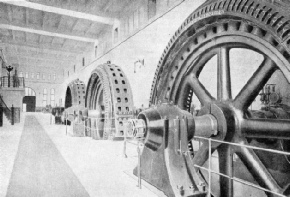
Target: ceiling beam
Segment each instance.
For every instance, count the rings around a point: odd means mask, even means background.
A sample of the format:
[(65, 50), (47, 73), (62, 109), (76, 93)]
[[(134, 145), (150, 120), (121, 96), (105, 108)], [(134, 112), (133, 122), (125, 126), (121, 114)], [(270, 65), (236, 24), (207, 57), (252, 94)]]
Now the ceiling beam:
[[(18, 51), (18, 50), (17, 46), (13, 46), (14, 49), (17, 53)], [(19, 58), (17, 55), (16, 57), (18, 65), (20, 63)], [(6, 52), (7, 52), (7, 51), (6, 50)]]
[(75, 62), (76, 60), (76, 56), (75, 58), (61, 57), (60, 57), (56, 54), (50, 54), (53, 56), (49, 56), (44, 53), (40, 53), (37, 51), (32, 52), (34, 51), (27, 50), (24, 54), (23, 52), (19, 52), (19, 50), (17, 50), (16, 46), (12, 48), (15, 50), (13, 51), (8, 51), (6, 48), (6, 54), (4, 55), (11, 57), (15, 57), (13, 56), (20, 57), (25, 57), (34, 59), (47, 60), (63, 61), (70, 62)]
[(7, 24), (0, 24), (0, 28), (3, 29), (8, 29), (13, 30), (20, 31), (42, 35), (54, 37), (58, 37), (68, 39), (80, 41), (85, 42), (89, 42), (96, 43), (98, 42), (97, 39), (88, 38), (84, 37), (82, 37), (71, 35), (64, 34), (53, 32), (46, 31), (38, 29), (29, 28), (27, 27), (23, 27)]
[[(57, 30), (58, 32), (59, 28), (62, 18), (62, 16), (61, 16), (57, 24)], [(54, 37), (51, 42), (52, 45), (54, 42), (55, 37)]]
[(12, 20), (12, 10), (11, 6), (7, 5), (6, 7), (7, 9), (8, 19), (10, 23)]
[[(28, 25), (29, 23), (29, 13), (28, 9), (25, 9), (25, 24)], [(25, 31), (25, 41), (27, 41), (27, 34)]]
[[(55, 61), (49, 60), (26, 57), (20, 57), (19, 64), (19, 65), (26, 66), (24, 65), (29, 65), (45, 67), (57, 68), (61, 65), (67, 65), (65, 66), (72, 65), (73, 65), (73, 62), (67, 61), (63, 61), (53, 60)], [(8, 56), (7, 59), (8, 63), (11, 64), (17, 63), (17, 61), (14, 56)]]
[(6, 53), (6, 59), (10, 60), (15, 58), (15, 56), (17, 57), (18, 61), (18, 63), (20, 63), (18, 58), (22, 58), (23, 60), (23, 58), (27, 60), (28, 63), (29, 61), (30, 60), (36, 60), (47, 61), (51, 61), (59, 63), (67, 63), (71, 64), (75, 62), (71, 60), (69, 60), (55, 59), (43, 57), (39, 57), (39, 56), (37, 57), (29, 56), (21, 54), (12, 54), (8, 53), (7, 55)]
[(113, 0), (109, 0), (111, 1), (107, 1), (107, 2), (102, 9), (102, 11), (103, 9), (106, 13), (111, 6), (112, 6), (113, 2)]
[(63, 15), (72, 17), (82, 19), (88, 20), (100, 23), (111, 25), (113, 25), (116, 19), (112, 18), (104, 17), (99, 16), (71, 10), (55, 7), (26, 1), (27, 0), (19, 0), (15, 1), (7, 0), (0, 0), (0, 2), (1, 2), (12, 5), (24, 7), (42, 11), (47, 12)]
[(2, 43), (0, 39), (0, 44), (3, 43), (3, 44), (14, 45), (26, 47), (30, 47), (39, 50), (41, 50), (49, 52), (49, 51), (54, 52), (66, 54), (73, 55), (78, 55), (83, 53), (84, 51), (69, 49), (65, 49), (58, 47), (53, 47), (46, 44), (37, 44), (20, 41), (4, 39), (2, 39)]
[[(12, 21), (12, 7), (9, 5), (6, 6), (7, 10), (8, 20), (10, 24)], [(11, 29), (10, 33), (11, 31), (12, 39), (15, 40), (15, 35), (13, 31)]]

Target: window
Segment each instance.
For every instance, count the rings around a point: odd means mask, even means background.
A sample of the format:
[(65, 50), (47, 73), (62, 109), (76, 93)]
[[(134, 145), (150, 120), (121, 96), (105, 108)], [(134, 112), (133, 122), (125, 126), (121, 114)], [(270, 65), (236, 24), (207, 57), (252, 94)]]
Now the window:
[(118, 41), (118, 35), (119, 37), (118, 32), (118, 28), (115, 28), (114, 33), (114, 43), (117, 43)]
[(37, 76), (36, 76), (38, 80), (40, 77), (40, 73), (37, 73)]
[(145, 10), (144, 12), (144, 7), (142, 6), (138, 8), (140, 9), (138, 11), (139, 19), (139, 26), (143, 25), (145, 21), (143, 20), (145, 19), (144, 14)]
[(43, 107), (46, 107), (47, 103), (47, 91), (46, 87), (43, 91)]
[(50, 94), (50, 98), (51, 106), (55, 106), (55, 93), (54, 89), (51, 89)]
[(28, 78), (28, 72), (25, 73), (25, 78)]
[(148, 0), (148, 19), (150, 19), (156, 15), (156, 0)]
[(34, 79), (34, 73), (31, 73), (31, 78)]
[(54, 72), (53, 77), (53, 79), (56, 80), (56, 74)]
[(137, 29), (139, 25), (139, 19), (138, 10), (137, 10), (133, 13), (133, 17), (134, 23), (133, 21), (134, 29)]
[(167, 0), (167, 6), (170, 7), (173, 5), (175, 1), (173, 0)]
[(82, 60), (82, 66), (85, 66), (85, 57), (83, 57)]
[(43, 72), (42, 77), (44, 80), (45, 78), (45, 74)]
[(98, 53), (97, 54), (98, 50), (98, 46), (95, 46), (95, 59), (97, 57)]
[(133, 26), (134, 21), (133, 16), (132, 14), (129, 18), (129, 32), (130, 34), (133, 30), (133, 28), (134, 24)]
[(48, 80), (52, 79), (51, 78), (51, 74), (48, 75)]
[(20, 72), (19, 75), (19, 77), (23, 77), (23, 72)]
[(129, 33), (129, 19), (127, 16), (124, 21), (124, 35), (128, 35)]
[(36, 96), (35, 91), (32, 89), (28, 87), (25, 87), (25, 96)]

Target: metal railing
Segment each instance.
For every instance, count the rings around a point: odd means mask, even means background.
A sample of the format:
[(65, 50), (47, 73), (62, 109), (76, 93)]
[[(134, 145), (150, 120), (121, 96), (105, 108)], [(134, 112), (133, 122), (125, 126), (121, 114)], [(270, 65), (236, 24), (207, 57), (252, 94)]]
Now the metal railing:
[(0, 107), (4, 114), (11, 123), (13, 126), (14, 122), (14, 108), (12, 105), (11, 109), (7, 106), (3, 99), (1, 95), (0, 96)]
[[(125, 131), (123, 136), (124, 138), (123, 151), (123, 155), (126, 159), (127, 157), (126, 151), (127, 149), (127, 144), (131, 144), (137, 146), (138, 162), (137, 166), (138, 178), (138, 188), (140, 189), (142, 188), (141, 181), (141, 150), (144, 145), (143, 142), (144, 138), (134, 138), (127, 136), (127, 132)], [(98, 126), (98, 121), (100, 120), (109, 121), (107, 120), (112, 121), (112, 125), (116, 125), (115, 124), (116, 117), (108, 118), (96, 118), (88, 117), (84, 120), (81, 120), (78, 115), (78, 118), (73, 120), (75, 125), (76, 124), (83, 124), (84, 130), (86, 130), (89, 132), (96, 132), (99, 138), (100, 138), (100, 134), (99, 133), (100, 129)], [(69, 114), (64, 112), (64, 118), (66, 129), (66, 135), (68, 134), (67, 127), (67, 121), (72, 121), (67, 118)], [(102, 130), (105, 130), (116, 131), (116, 127), (112, 127), (103, 127)], [(88, 122), (92, 122), (97, 123), (89, 126), (88, 127)], [(75, 115), (75, 111), (74, 113), (69, 115)], [(126, 124), (126, 122), (123, 123)], [(51, 121), (50, 124), (52, 123)], [(136, 143), (133, 142), (135, 141)]]
[[(115, 118), (96, 118), (88, 117), (84, 120), (82, 120), (78, 117), (81, 117), (78, 115), (76, 115), (80, 113), (75, 113), (79, 111), (74, 111), (74, 113), (73, 114), (69, 114), (65, 112), (64, 113), (64, 119), (66, 127), (66, 135), (67, 133), (67, 121), (74, 122), (74, 124), (79, 124), (83, 125), (85, 131), (92, 132), (96, 131), (97, 134), (99, 134), (99, 131), (102, 130), (108, 130), (112, 131), (117, 129), (114, 127), (103, 127), (101, 130), (98, 126), (98, 120), (108, 120), (112, 121), (111, 125), (115, 125)], [(72, 121), (71, 117), (70, 119), (69, 116), (73, 116), (74, 117)], [(92, 122), (96, 124), (91, 124)], [(77, 117), (77, 119), (74, 118)]]
[(12, 76), (8, 77), (9, 76), (4, 76), (0, 78), (1, 80), (1, 87), (16, 88), (24, 88), (25, 86), (25, 81), (24, 77), (18, 77), (16, 78)]
[[(282, 197), (287, 197), (287, 196), (268, 189), (260, 186), (260, 185), (238, 178), (234, 176), (229, 176), (218, 171), (216, 171), (212, 168), (213, 164), (213, 157), (211, 148), (209, 148), (208, 159), (208, 166), (200, 166), (195, 164), (194, 167), (195, 167), (208, 172), (208, 178), (207, 182), (208, 188), (208, 196), (211, 197), (212, 189), (211, 187), (213, 183), (212, 174), (216, 174), (216, 175), (225, 177), (233, 181), (241, 184), (247, 186), (263, 191), (267, 193), (271, 193), (277, 196)], [(248, 145), (235, 143), (209, 138), (195, 136), (193, 139), (199, 141), (199, 142), (206, 141), (208, 142), (208, 146), (211, 147), (213, 143), (217, 143), (226, 144), (232, 146), (237, 146), (255, 150), (263, 151), (271, 153), (280, 154), (290, 157), (290, 152), (285, 151), (259, 147)], [(143, 144), (144, 138), (135, 139), (130, 136), (128, 136), (126, 130), (124, 133), (124, 141), (123, 154), (126, 158), (126, 148), (127, 144), (131, 144), (137, 146), (138, 158), (138, 187), (141, 188), (141, 176), (140, 172), (141, 158), (141, 152), (140, 148)], [(90, 131), (99, 131), (98, 125), (92, 125), (88, 126), (86, 123), (87, 120), (83, 122), (84, 128)], [(102, 119), (102, 120), (106, 119), (111, 120), (116, 118), (88, 118), (94, 120)], [(105, 129), (116, 130), (115, 126), (108, 128), (102, 128)], [(78, 123), (82, 123), (82, 121), (78, 120)], [(135, 128), (141, 128), (140, 126)]]
[[(225, 174), (219, 172), (212, 169), (213, 163), (212, 157), (216, 157), (211, 154), (213, 153), (211, 149), (212, 148), (208, 148), (209, 152), (208, 153), (208, 165), (207, 167), (203, 166), (200, 166), (195, 164), (194, 167), (204, 170), (208, 172), (208, 178), (207, 182), (208, 186), (208, 197), (212, 197), (212, 184), (213, 184), (211, 175), (214, 174), (225, 177), (231, 180), (241, 184), (247, 186), (263, 191), (267, 193), (271, 193), (275, 195), (275, 196), (284, 197), (289, 197), (287, 196), (276, 192), (260, 186), (254, 183), (238, 178), (234, 176), (229, 176)], [(232, 146), (237, 146), (255, 150), (263, 151), (271, 153), (280, 154), (290, 157), (290, 152), (285, 151), (259, 147), (248, 145), (235, 143), (209, 138), (195, 136), (193, 139), (199, 142), (199, 147), (201, 147), (201, 142), (203, 141), (207, 141), (208, 143), (208, 147), (212, 147), (212, 143), (221, 143), (226, 144)], [(125, 132), (124, 147), (124, 155), (126, 158), (126, 143), (129, 143), (137, 146), (138, 147), (140, 142), (145, 139), (143, 137), (140, 141), (138, 140), (137, 139), (137, 143), (132, 143), (130, 139), (129, 141)], [(141, 186), (141, 177), (139, 177), (140, 181), (140, 188)], [(138, 128), (142, 128), (140, 127), (135, 127)], [(137, 161), (140, 162), (142, 161)]]
[[(211, 197), (211, 187), (212, 181), (211, 174), (214, 174), (225, 177), (231, 180), (254, 188), (269, 193), (271, 193), (277, 196), (283, 197), (287, 197), (288, 196), (270, 190), (248, 181), (232, 176), (229, 176), (219, 172), (212, 170), (211, 165), (212, 167), (212, 152), (211, 148), (209, 148), (208, 159), (208, 166), (207, 168), (202, 166), (197, 165), (193, 165), (197, 168), (204, 170), (208, 172), (208, 196)], [(213, 141), (214, 142), (226, 144), (233, 146), (238, 146), (255, 150), (258, 150), (272, 153), (281, 154), (286, 156), (290, 156), (290, 152), (283, 151), (271, 149), (257, 147), (249, 145), (233, 143), (214, 139), (195, 136), (194, 139), (200, 140), (204, 140), (208, 141), (208, 146), (211, 147)]]

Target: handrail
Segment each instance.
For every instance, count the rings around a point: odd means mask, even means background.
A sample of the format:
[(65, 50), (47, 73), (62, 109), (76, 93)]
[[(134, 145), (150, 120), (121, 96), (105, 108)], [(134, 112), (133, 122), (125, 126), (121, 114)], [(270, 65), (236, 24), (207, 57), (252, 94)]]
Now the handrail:
[[(225, 177), (236, 182), (265, 192), (270, 193), (276, 196), (283, 197), (287, 197), (286, 195), (270, 190), (255, 183), (252, 183), (248, 181), (238, 178), (234, 176), (229, 176), (225, 174), (219, 172), (212, 169), (212, 152), (211, 148), (209, 148), (208, 155), (208, 165), (207, 167), (194, 164), (194, 167), (204, 170), (208, 172), (208, 182), (207, 180), (208, 188), (208, 196), (211, 196), (211, 189), (212, 191), (211, 185), (212, 181), (211, 174), (214, 174)], [(237, 146), (255, 150), (263, 151), (288, 156), (290, 156), (290, 152), (288, 152), (284, 150), (277, 150), (268, 148), (264, 148), (245, 144), (242, 144), (224, 141), (216, 139), (209, 138), (198, 136), (194, 136), (193, 140), (208, 141), (208, 147), (212, 147), (212, 142), (226, 144), (232, 146)], [(124, 145), (124, 149), (126, 152), (126, 145)], [(138, 127), (141, 128), (146, 128), (144, 127)], [(125, 153), (124, 151), (124, 155), (126, 155)]]
[[(194, 165), (195, 167), (203, 170), (208, 171), (209, 175), (209, 180), (211, 180), (211, 178), (210, 178), (212, 173), (221, 176), (227, 177), (227, 178), (240, 183), (257, 189), (266, 192), (271, 193), (277, 196), (283, 197), (287, 197), (286, 195), (275, 192), (260, 186), (254, 183), (252, 183), (236, 177), (232, 177), (216, 171), (213, 171), (211, 168), (211, 150), (209, 147), (209, 163), (208, 168), (202, 166), (196, 165)], [(212, 142), (227, 144), (231, 146), (237, 146), (244, 147), (250, 149), (257, 150), (279, 154), (290, 156), (290, 152), (275, 150), (276, 149), (262, 148), (258, 147), (249, 145), (235, 143), (229, 142), (224, 141), (216, 139), (208, 138), (197, 136), (195, 136), (194, 139), (200, 140), (204, 140), (209, 142), (209, 146), (211, 147)], [(211, 186), (210, 188), (211, 183), (209, 181), (209, 193), (211, 193)]]
[(19, 77), (15, 78), (15, 76), (10, 76), (10, 80), (8, 76), (4, 76), (0, 78), (1, 80), (1, 86), (4, 87), (17, 88), (21, 87), (19, 88), (24, 88), (25, 86), (25, 82), (24, 77)]
[(2, 97), (2, 95), (0, 95), (0, 108), (1, 106), (5, 115), (8, 119), (9, 120), (11, 121), (12, 119), (12, 113), (10, 109), (8, 107), (4, 101)]

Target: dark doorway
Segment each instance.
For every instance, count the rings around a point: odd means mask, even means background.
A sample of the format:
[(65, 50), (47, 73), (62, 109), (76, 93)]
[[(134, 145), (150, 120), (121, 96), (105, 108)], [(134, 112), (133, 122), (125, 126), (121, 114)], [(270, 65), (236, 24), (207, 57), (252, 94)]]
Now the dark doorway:
[(36, 102), (36, 96), (25, 96), (23, 99), (23, 104), (26, 104), (26, 111), (24, 108), (24, 111), (29, 112), (35, 112)]
[(72, 106), (72, 96), (70, 88), (68, 87), (66, 92), (65, 103), (65, 108), (68, 108)]
[[(65, 100), (65, 109), (70, 108), (68, 107), (72, 107), (72, 95), (71, 90), (68, 86), (67, 88)], [(67, 122), (64, 124), (70, 125), (71, 123), (68, 119)]]

